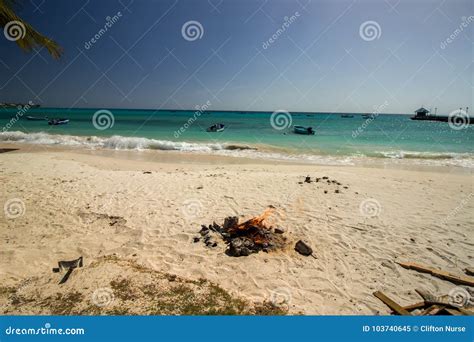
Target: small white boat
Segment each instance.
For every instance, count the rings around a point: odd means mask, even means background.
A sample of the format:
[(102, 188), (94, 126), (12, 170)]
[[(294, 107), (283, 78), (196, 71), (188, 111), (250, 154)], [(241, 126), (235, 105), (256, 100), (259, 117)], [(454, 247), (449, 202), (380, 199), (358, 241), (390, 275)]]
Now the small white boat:
[(224, 131), (225, 127), (225, 125), (221, 123), (219, 123), (211, 126), (206, 129), (207, 132), (220, 132)]
[(51, 125), (63, 125), (69, 123), (69, 119), (61, 118), (57, 119), (52, 119), (48, 121), (48, 124)]
[(294, 126), (294, 132), (295, 134), (310, 135), (314, 135), (315, 133), (315, 132), (312, 127), (298, 126)]

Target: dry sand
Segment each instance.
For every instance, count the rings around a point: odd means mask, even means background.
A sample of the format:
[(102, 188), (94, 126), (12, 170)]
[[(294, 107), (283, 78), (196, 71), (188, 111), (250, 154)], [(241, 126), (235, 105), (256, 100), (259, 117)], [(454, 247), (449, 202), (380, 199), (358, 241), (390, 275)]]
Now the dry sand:
[[(113, 254), (157, 270), (192, 280), (205, 278), (232, 293), (252, 301), (272, 301), (288, 307), (291, 313), (316, 314), (389, 314), (388, 308), (371, 294), (380, 289), (402, 304), (409, 304), (420, 300), (414, 289), (422, 288), (437, 294), (445, 294), (455, 287), (452, 283), (399, 267), (395, 261), (413, 261), (461, 274), (463, 269), (473, 265), (474, 252), (473, 193), (472, 173), (463, 169), (414, 170), (377, 167), (346, 167), (267, 163), (240, 159), (162, 152), (125, 152), (46, 149), (4, 144), (1, 148), (16, 147), (20, 150), (0, 154), (1, 203), (7, 211), (0, 213), (0, 283), (4, 286), (14, 286), (32, 277), (49, 276), (58, 260), (70, 260), (82, 255), (86, 265), (103, 256)], [(209, 248), (200, 243), (192, 243), (202, 224), (222, 223), (226, 216), (240, 215), (247, 219), (262, 212), (270, 205), (277, 207), (271, 223), (286, 229), (289, 247), (283, 251), (253, 254), (247, 257), (234, 258), (225, 255), (225, 245), (219, 241), (217, 248)], [(294, 242), (304, 239), (313, 247), (315, 258), (301, 256), (293, 250)], [(326, 176), (342, 185), (327, 182), (301, 183), (307, 174), (313, 178)], [(86, 287), (100, 286), (95, 279), (80, 279)], [(47, 286), (58, 286), (54, 281)]]

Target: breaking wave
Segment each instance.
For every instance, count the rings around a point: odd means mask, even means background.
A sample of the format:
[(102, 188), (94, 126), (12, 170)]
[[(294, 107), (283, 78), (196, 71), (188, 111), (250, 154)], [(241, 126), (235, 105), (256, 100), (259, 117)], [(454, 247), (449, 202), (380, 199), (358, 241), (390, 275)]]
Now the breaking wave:
[(448, 153), (405, 151), (379, 151), (368, 153), (360, 153), (349, 155), (308, 154), (301, 151), (297, 152), (266, 146), (253, 146), (230, 143), (183, 142), (135, 137), (113, 136), (109, 137), (89, 136), (81, 136), (50, 134), (42, 132), (34, 133), (26, 133), (18, 131), (0, 133), (0, 142), (14, 142), (44, 145), (56, 145), (73, 147), (100, 148), (119, 150), (153, 150), (176, 151), (200, 153), (210, 153), (225, 156), (304, 163), (331, 165), (353, 165), (365, 161), (369, 158), (376, 160), (389, 159), (393, 161), (404, 160), (423, 165), (450, 166), (455, 166), (469, 168), (474, 168), (474, 153)]
[(387, 158), (393, 160), (404, 160), (416, 162), (418, 164), (423, 165), (446, 166), (455, 166), (469, 168), (474, 168), (474, 154), (470, 153), (441, 152), (429, 152), (409, 151), (405, 151), (382, 151), (373, 153), (372, 156), (379, 158)]
[(20, 142), (27, 143), (45, 145), (56, 145), (98, 148), (103, 148), (121, 150), (170, 150), (196, 152), (209, 152), (221, 150), (241, 150), (252, 149), (252, 147), (244, 145), (213, 143), (200, 143), (180, 142), (134, 137), (113, 136), (109, 137), (87, 136), (55, 135), (41, 132), (37, 133), (27, 133), (17, 131), (13, 132), (6, 132), (0, 133), (0, 141)]

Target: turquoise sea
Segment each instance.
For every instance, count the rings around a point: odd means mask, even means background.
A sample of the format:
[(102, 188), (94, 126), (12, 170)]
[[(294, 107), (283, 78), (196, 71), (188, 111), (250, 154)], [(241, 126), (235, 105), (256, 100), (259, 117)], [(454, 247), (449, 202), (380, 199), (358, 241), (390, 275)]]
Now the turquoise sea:
[[(367, 118), (358, 113), (347, 119), (336, 113), (279, 113), (272, 116), (272, 112), (167, 111), (114, 109), (94, 115), (99, 109), (71, 109), (35, 108), (24, 111), (14, 109), (0, 109), (0, 143), (5, 141), (115, 149), (150, 150), (178, 150), (197, 153), (211, 153), (278, 160), (291, 160), (316, 163), (347, 164), (367, 158), (412, 159), (421, 163), (467, 167), (474, 167), (474, 125), (453, 128), (447, 123), (410, 120), (410, 115), (382, 114)], [(36, 121), (26, 120), (27, 116), (71, 119), (67, 125), (50, 126), (46, 120)], [(314, 136), (297, 135), (292, 132), (293, 125), (311, 126), (316, 132)], [(223, 132), (209, 133), (205, 129), (215, 123), (224, 123), (226, 128)]]

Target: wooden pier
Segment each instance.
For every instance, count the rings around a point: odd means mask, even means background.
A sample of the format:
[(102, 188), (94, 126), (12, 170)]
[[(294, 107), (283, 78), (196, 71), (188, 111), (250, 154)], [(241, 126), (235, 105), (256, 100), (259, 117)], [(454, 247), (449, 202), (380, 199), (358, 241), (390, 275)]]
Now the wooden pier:
[(451, 117), (447, 116), (429, 115), (430, 111), (422, 107), (415, 111), (415, 115), (411, 117), (411, 120), (427, 121), (450, 122), (457, 123), (474, 124), (474, 118), (467, 115), (467, 110), (465, 116), (461, 115)]

